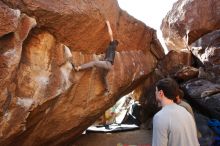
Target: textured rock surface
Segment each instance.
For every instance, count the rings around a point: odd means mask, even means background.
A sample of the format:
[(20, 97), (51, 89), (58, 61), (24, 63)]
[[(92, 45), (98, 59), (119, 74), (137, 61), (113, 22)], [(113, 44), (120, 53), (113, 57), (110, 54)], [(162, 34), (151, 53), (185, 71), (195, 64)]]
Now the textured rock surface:
[(190, 79), (196, 78), (198, 76), (199, 72), (200, 71), (196, 68), (189, 66), (184, 66), (184, 67), (177, 71), (174, 76), (177, 80), (182, 81), (186, 81)]
[(0, 37), (11, 32), (14, 32), (16, 30), (19, 20), (20, 15), (20, 11), (18, 10), (11, 9), (1, 1), (0, 2)]
[(185, 48), (186, 48), (187, 41), (186, 37), (188, 34), (188, 43), (190, 44), (197, 40), (198, 38), (207, 33), (220, 28), (220, 1), (218, 0), (208, 0), (210, 1), (204, 0), (179, 0), (179, 1), (175, 3), (172, 9), (163, 20), (161, 27), (161, 29), (163, 33), (163, 37), (165, 38), (165, 42), (169, 49), (178, 50)]
[(176, 72), (182, 68), (184, 66), (188, 66), (192, 65), (193, 57), (192, 59), (192, 54), (188, 51), (182, 52), (178, 52), (173, 50), (169, 52), (158, 64), (158, 68), (161, 72), (164, 75), (162, 76), (167, 76), (169, 75), (174, 76)]
[[(22, 15), (19, 22), (17, 30), (13, 33), (7, 35), (0, 38), (0, 45), (1, 49), (0, 60), (0, 69), (1, 67), (0, 74), (0, 79), (1, 83), (0, 90), (1, 90), (0, 97), (0, 102), (1, 106), (4, 105), (11, 100), (11, 96), (7, 98), (7, 95), (11, 92), (15, 92), (15, 86), (16, 70), (18, 67), (20, 62), (23, 42), (26, 38), (31, 28), (35, 25), (36, 25), (36, 21), (33, 19), (25, 15)], [(1, 113), (5, 113), (6, 112), (4, 106), (0, 111)]]
[(187, 90), (187, 94), (192, 98), (201, 98), (206, 97), (210, 95), (215, 94), (219, 92), (220, 92), (220, 85), (212, 83), (212, 82), (202, 79), (196, 79), (198, 80), (193, 80), (188, 82), (184, 84), (184, 89)]
[(194, 43), (191, 46), (192, 53), (204, 64), (207, 66), (205, 67), (209, 67), (209, 68), (216, 65), (220, 65), (220, 30), (216, 30), (218, 31), (213, 31), (213, 32), (206, 35), (205, 35), (199, 39)]
[[(22, 117), (23, 117), (27, 116), (23, 114), (23, 106), (30, 106), (30, 102), (29, 101), (25, 103), (24, 102), (20, 104), (20, 99), (18, 98), (14, 98), (16, 90), (16, 78), (17, 74), (16, 73), (21, 59), (22, 47), (24, 41), (27, 37), (29, 33), (29, 32), (36, 24), (36, 23), (35, 19), (31, 18), (26, 15), (22, 14), (19, 21), (17, 29), (14, 32), (0, 38), (1, 54), (0, 59), (2, 60), (0, 61), (1, 67), (1, 83), (0, 88), (1, 92), (0, 97), (0, 107), (1, 105), (0, 113), (0, 124), (1, 128), (0, 129), (1, 137), (0, 142), (4, 141), (3, 140), (13, 136), (16, 133), (22, 129), (22, 126), (24, 121), (20, 121)], [(18, 104), (22, 105), (19, 107), (17, 107), (13, 105)], [(10, 123), (14, 123), (12, 127)], [(18, 122), (22, 123), (21, 126)], [(11, 121), (9, 120), (14, 119)], [(12, 108), (11, 110), (9, 109)], [(26, 113), (28, 112), (27, 110)]]
[[(156, 66), (158, 60), (164, 56), (161, 46), (155, 36), (155, 31), (127, 14), (118, 7), (117, 1), (103, 1), (99, 0), (93, 1), (67, 1), (63, 2), (51, 0), (50, 1), (10, 0), (3, 0), (10, 8), (17, 9), (37, 19), (37, 26), (33, 29), (23, 44), (23, 42), (32, 27), (23, 20), (23, 13), (19, 18), (18, 28), (12, 25), (10, 31), (14, 31), (11, 34), (0, 38), (1, 52), (0, 59), (2, 76), (0, 86), (1, 91), (0, 102), (1, 110), (0, 121), (0, 145), (58, 145), (73, 139), (79, 135), (101, 115), (107, 109), (116, 102), (118, 98), (134, 89)], [(64, 50), (69, 49), (73, 55), (72, 60), (76, 66), (83, 63), (103, 57), (103, 53), (109, 42), (105, 19), (109, 19), (112, 26), (114, 37), (120, 41), (117, 51), (114, 66), (107, 76), (107, 80), (110, 86), (111, 95), (106, 96), (103, 80), (103, 70), (95, 68), (79, 72), (75, 72), (67, 58)], [(23, 36), (23, 39), (17, 39), (16, 35)], [(9, 58), (6, 54), (12, 54)]]
[(202, 112), (204, 114), (210, 117), (210, 118), (214, 118), (220, 120), (219, 103), (220, 105), (220, 86), (219, 84), (215, 84), (209, 81), (202, 79), (196, 79), (198, 80), (193, 80), (186, 82), (183, 86), (183, 88), (189, 99), (193, 104), (194, 102), (194, 106), (197, 106), (198, 110)]
[[(97, 53), (104, 52), (105, 48), (109, 42), (108, 33), (106, 33), (107, 29), (105, 25), (105, 20), (108, 19), (111, 23), (115, 38), (119, 40), (120, 44), (117, 50), (119, 51), (124, 49), (128, 50), (145, 50), (145, 48), (149, 48), (151, 39), (148, 38), (152, 36), (153, 30), (150, 28), (146, 28), (141, 22), (137, 20), (133, 21), (133, 17), (129, 16), (126, 12), (122, 11), (119, 7), (116, 0), (111, 0), (107, 2), (100, 0), (91, 1), (89, 0), (79, 1), (81, 2), (68, 0), (64, 2), (53, 0), (46, 1), (42, 0), (36, 1), (25, 0), (21, 2), (16, 0), (2, 0), (14, 8), (19, 8), (23, 12), (36, 17), (38, 23), (38, 27), (45, 28), (51, 33), (55, 35), (58, 40), (66, 45), (72, 49), (83, 52), (88, 53)], [(127, 43), (129, 42), (140, 42), (138, 43)], [(135, 33), (137, 35), (132, 35)]]

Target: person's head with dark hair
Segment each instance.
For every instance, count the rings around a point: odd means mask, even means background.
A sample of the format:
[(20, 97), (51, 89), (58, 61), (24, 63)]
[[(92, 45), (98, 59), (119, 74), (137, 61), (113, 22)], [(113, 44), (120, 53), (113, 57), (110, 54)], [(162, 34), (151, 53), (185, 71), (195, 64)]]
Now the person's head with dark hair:
[(180, 89), (179, 89), (177, 94), (178, 94), (174, 100), (175, 103), (179, 104), (182, 100), (184, 96), (184, 92)]
[(166, 78), (159, 80), (156, 84), (156, 90), (155, 94), (156, 96), (156, 100), (163, 106), (170, 103), (174, 103), (173, 102), (179, 94), (179, 87), (175, 80), (174, 80), (171, 78)]

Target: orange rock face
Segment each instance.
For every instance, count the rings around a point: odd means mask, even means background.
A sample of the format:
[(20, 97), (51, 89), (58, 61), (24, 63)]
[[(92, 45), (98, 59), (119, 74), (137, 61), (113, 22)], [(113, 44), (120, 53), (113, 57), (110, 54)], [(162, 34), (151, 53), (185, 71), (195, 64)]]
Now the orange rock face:
[(20, 15), (20, 11), (18, 10), (11, 9), (1, 1), (0, 2), (0, 37), (11, 32), (14, 32), (16, 30), (19, 20)]
[(173, 75), (180, 69), (184, 66), (191, 66), (192, 64), (192, 59), (193, 61), (191, 53), (188, 51), (182, 52), (184, 51), (178, 52), (173, 50), (169, 52), (163, 59), (163, 60), (158, 63), (158, 69), (161, 70), (161, 71), (164, 76)]
[[(76, 51), (80, 51), (86, 53), (104, 53), (105, 49), (109, 42), (109, 36), (108, 38), (107, 28), (105, 24), (105, 20), (109, 20), (114, 34), (114, 38), (118, 40), (120, 44), (117, 50), (120, 51), (125, 49), (128, 50), (144, 50), (149, 47), (151, 39), (147, 39), (152, 36), (153, 30), (149, 28), (139, 21), (135, 20), (125, 12), (121, 10), (118, 5), (116, 0), (113, 0), (106, 2), (99, 0), (92, 1), (88, 0), (80, 2), (68, 0), (64, 2), (59, 2), (55, 0), (43, 1), (45, 0), (36, 1), (32, 1), (26, 0), (22, 2), (7, 0), (3, 1), (8, 4), (14, 8), (17, 8), (26, 13), (30, 15), (34, 15), (36, 18), (38, 23), (38, 27), (45, 29), (55, 36), (58, 40), (67, 46), (72, 50)], [(140, 43), (127, 43), (130, 42), (138, 42)]]
[[(180, 0), (174, 4), (172, 9), (163, 20), (161, 27), (165, 41), (166, 44), (170, 50), (179, 50), (187, 47), (186, 44), (191, 44), (203, 35), (214, 30), (216, 30), (220, 28), (220, 1), (218, 0), (190, 0), (192, 1), (186, 0)], [(188, 35), (188, 40), (187, 38)]]
[[(0, 145), (60, 145), (74, 139), (79, 135), (123, 95), (133, 90), (137, 85), (141, 83), (155, 67), (158, 60), (165, 55), (158, 41), (155, 37), (155, 31), (127, 14), (118, 7), (117, 1), (114, 0), (106, 2), (100, 0), (92, 1), (67, 1), (63, 2), (50, 0), (51, 1), (36, 1), (24, 0), (26, 1), (3, 0), (10, 8), (19, 9), (22, 14), (19, 18), (18, 26), (12, 32), (9, 36), (7, 35), (0, 38), (0, 45), (2, 48), (0, 56), (1, 71), (0, 94), (0, 106), (2, 107), (0, 111)], [(114, 65), (107, 75), (107, 82), (109, 83), (111, 95), (105, 95), (105, 86), (103, 80), (103, 70), (98, 68), (89, 69), (84, 71), (76, 72), (73, 69), (67, 54), (66, 50), (70, 51), (72, 55), (71, 60), (76, 66), (103, 57), (103, 53), (109, 42), (107, 30), (105, 23), (106, 18), (110, 21), (113, 31), (114, 36), (119, 42)], [(35, 28), (36, 23), (32, 17), (38, 22)], [(29, 17), (23, 13), (29, 14)]]

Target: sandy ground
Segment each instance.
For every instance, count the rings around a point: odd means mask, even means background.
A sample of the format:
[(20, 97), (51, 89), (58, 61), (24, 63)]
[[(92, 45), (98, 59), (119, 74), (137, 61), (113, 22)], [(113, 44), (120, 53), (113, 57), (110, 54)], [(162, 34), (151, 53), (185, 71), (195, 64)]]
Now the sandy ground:
[[(140, 129), (140, 130), (131, 131), (112, 133), (90, 133), (84, 134), (77, 140), (76, 140), (72, 146), (117, 146), (117, 144), (122, 144), (137, 145), (141, 146), (144, 145), (148, 144), (151, 145), (152, 133), (152, 131), (144, 129)], [(119, 145), (121, 146), (123, 145)]]

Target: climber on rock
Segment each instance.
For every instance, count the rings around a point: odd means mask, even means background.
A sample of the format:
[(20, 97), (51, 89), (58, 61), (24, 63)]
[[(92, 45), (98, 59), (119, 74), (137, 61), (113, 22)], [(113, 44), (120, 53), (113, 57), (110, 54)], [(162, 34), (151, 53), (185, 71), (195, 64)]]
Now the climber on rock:
[(108, 72), (112, 67), (113, 63), (114, 65), (115, 51), (118, 44), (118, 41), (113, 39), (113, 34), (109, 21), (107, 20), (106, 22), (108, 30), (108, 31), (110, 38), (110, 42), (108, 47), (107, 47), (104, 60), (95, 60), (79, 66), (74, 67), (76, 71), (79, 71), (94, 67), (96, 67), (100, 68), (105, 69), (107, 73), (106, 72), (105, 78), (105, 82), (107, 90), (109, 90), (108, 85), (106, 82), (106, 76)]

